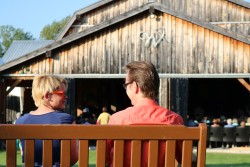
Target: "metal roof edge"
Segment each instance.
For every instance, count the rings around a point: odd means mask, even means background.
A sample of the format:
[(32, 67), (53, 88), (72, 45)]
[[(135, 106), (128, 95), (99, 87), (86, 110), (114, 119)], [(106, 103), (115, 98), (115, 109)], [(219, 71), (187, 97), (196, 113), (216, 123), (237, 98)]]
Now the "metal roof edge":
[(95, 3), (83, 8), (76, 11), (68, 22), (64, 28), (59, 34), (56, 39), (56, 41), (57, 41), (63, 38), (63, 37), (66, 33), (68, 30), (72, 25), (76, 19), (76, 16), (79, 15), (86, 13), (97, 8), (107, 4), (110, 2), (115, 1), (113, 0), (100, 0)]
[(242, 0), (226, 0), (228, 1), (236, 4), (247, 8), (250, 8), (250, 3)]

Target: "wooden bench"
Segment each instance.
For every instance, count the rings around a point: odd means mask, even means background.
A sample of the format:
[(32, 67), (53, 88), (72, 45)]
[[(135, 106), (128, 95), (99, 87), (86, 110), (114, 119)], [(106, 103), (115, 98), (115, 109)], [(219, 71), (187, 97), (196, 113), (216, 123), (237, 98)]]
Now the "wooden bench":
[(124, 140), (132, 140), (131, 156), (131, 166), (133, 167), (140, 166), (140, 150), (142, 140), (149, 140), (149, 150), (148, 157), (149, 167), (157, 167), (157, 162), (158, 142), (163, 140), (166, 141), (165, 167), (171, 167), (175, 166), (175, 156), (172, 151), (175, 150), (175, 146), (176, 140), (183, 140), (182, 157), (182, 167), (191, 167), (192, 159), (193, 143), (198, 141), (197, 148), (197, 167), (205, 167), (206, 151), (206, 145), (207, 127), (205, 124), (201, 124), (197, 127), (172, 126), (164, 125), (129, 125), (125, 126), (93, 125), (18, 125), (0, 124), (0, 140), (6, 140), (6, 165), (9, 167), (16, 166), (16, 139), (25, 139), (25, 166), (34, 166), (34, 139), (43, 139), (43, 162), (44, 166), (51, 166), (52, 162), (52, 139), (61, 139), (61, 166), (66, 167), (70, 166), (70, 139), (77, 139), (79, 143), (78, 147), (79, 157), (78, 166), (83, 167), (88, 167), (89, 147), (89, 140), (96, 140), (96, 167), (105, 167), (105, 160), (106, 140), (110, 139), (114, 140), (114, 158), (113, 163), (115, 167), (123, 165), (123, 158)]

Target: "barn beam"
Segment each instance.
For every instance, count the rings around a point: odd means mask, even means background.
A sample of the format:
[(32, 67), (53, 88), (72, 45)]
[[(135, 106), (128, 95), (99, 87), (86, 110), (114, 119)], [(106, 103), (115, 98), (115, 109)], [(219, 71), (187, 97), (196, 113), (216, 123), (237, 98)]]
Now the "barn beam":
[(15, 81), (9, 88), (6, 92), (6, 97), (19, 83), (23, 80), (19, 79)]
[(249, 83), (244, 80), (246, 79), (238, 79), (238, 80), (250, 93), (250, 85), (248, 84)]

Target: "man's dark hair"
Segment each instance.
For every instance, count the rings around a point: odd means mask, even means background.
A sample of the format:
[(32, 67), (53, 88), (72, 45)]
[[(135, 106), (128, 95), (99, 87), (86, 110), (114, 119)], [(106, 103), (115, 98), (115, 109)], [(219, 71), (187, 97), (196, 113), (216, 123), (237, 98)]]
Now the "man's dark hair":
[(159, 86), (160, 82), (158, 73), (155, 67), (152, 63), (150, 63), (143, 61), (135, 61), (126, 65), (126, 67), (128, 74), (128, 79), (129, 79), (131, 83), (132, 81), (136, 82), (145, 96), (153, 99), (156, 99), (158, 95), (159, 91)]

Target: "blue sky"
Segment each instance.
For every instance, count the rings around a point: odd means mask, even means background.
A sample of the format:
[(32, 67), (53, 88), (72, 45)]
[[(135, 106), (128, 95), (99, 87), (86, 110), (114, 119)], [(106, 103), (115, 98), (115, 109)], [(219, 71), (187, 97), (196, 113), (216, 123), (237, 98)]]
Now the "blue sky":
[[(11, 25), (16, 28), (21, 28), (26, 32), (30, 32), (34, 37), (38, 39), (40, 35), (40, 32), (43, 28), (45, 26), (52, 23), (54, 21), (59, 21), (69, 15), (73, 15), (74, 12), (100, 0), (24, 0), (26, 1), (18, 0), (1, 0), (0, 19), (0, 25)], [(250, 0), (245, 0), (249, 2)]]
[(99, 1), (100, 0), (23, 0), (25, 1), (19, 0), (1, 0), (0, 5), (1, 3), (0, 16), (0, 25), (10, 25), (16, 28), (20, 28), (24, 30), (24, 32), (30, 32), (34, 37), (38, 39), (40, 35), (40, 32), (43, 28), (45, 26), (52, 23), (54, 21), (59, 21), (69, 15), (73, 15), (74, 12), (80, 9)]

